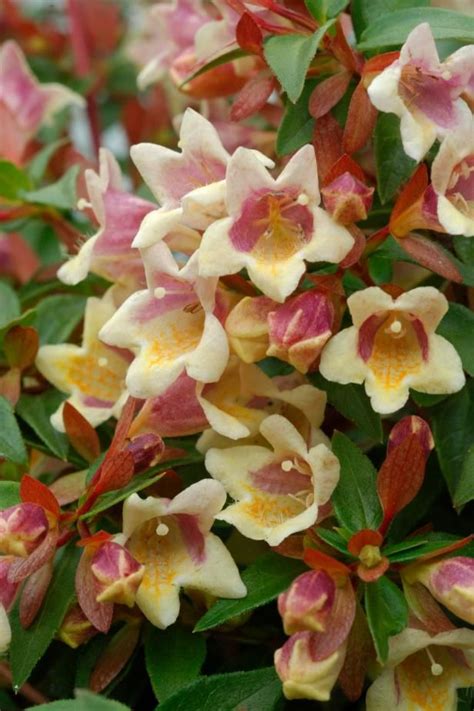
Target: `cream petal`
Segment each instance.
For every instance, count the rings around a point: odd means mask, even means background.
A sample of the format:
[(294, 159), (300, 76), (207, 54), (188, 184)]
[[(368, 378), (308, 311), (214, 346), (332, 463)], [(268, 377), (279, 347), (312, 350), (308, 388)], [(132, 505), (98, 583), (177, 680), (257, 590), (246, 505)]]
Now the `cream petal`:
[(330, 340), (323, 350), (319, 369), (322, 375), (328, 380), (342, 384), (355, 383), (362, 383), (367, 375), (368, 371), (368, 367), (358, 354), (357, 341), (358, 343), (358, 330), (353, 326), (342, 331), (332, 338)]
[(225, 204), (226, 192), (226, 181), (221, 181), (200, 187), (186, 194), (182, 199), (183, 219), (185, 224), (194, 229), (204, 230), (212, 224), (213, 222), (226, 216)]
[(4, 653), (8, 650), (11, 640), (11, 630), (8, 615), (6, 612), (4, 607), (0, 603), (0, 654)]
[(142, 584), (137, 591), (136, 602), (138, 606), (145, 616), (152, 624), (160, 629), (165, 629), (175, 622), (178, 617), (180, 609), (180, 587), (177, 585), (163, 583), (155, 588), (146, 587)]
[(383, 383), (373, 375), (372, 371), (369, 370), (366, 377), (365, 384), (365, 390), (371, 401), (371, 405), (375, 412), (382, 414), (390, 414), (397, 411), (404, 406), (408, 399), (409, 395), (409, 388), (410, 376), (405, 377), (396, 387), (386, 388)]
[(177, 208), (172, 210), (158, 209), (147, 214), (142, 221), (138, 231), (132, 243), (132, 247), (139, 248), (144, 248), (152, 246), (157, 242), (164, 239), (168, 234), (179, 227), (182, 217), (182, 208)]
[(309, 261), (326, 261), (335, 263), (339, 263), (350, 251), (354, 244), (354, 239), (347, 229), (333, 220), (331, 216), (321, 208), (317, 207), (312, 210), (314, 218), (314, 233), (310, 242), (302, 248), (300, 253), (303, 258)]
[(234, 249), (229, 237), (229, 233), (232, 222), (232, 218), (224, 218), (211, 224), (204, 233), (199, 250), (199, 273), (203, 276), (218, 276), (236, 273), (245, 266), (246, 260), (246, 255)]
[(398, 87), (401, 75), (401, 66), (399, 62), (395, 61), (377, 76), (373, 80), (367, 90), (370, 99), (373, 105), (381, 111), (385, 112), (394, 113), (400, 117), (405, 109), (403, 102), (398, 93)]
[(388, 311), (394, 308), (394, 303), (392, 297), (379, 287), (370, 287), (356, 292), (348, 298), (347, 303), (349, 310), (351, 314), (354, 326), (358, 328), (371, 316), (376, 313), (381, 312)]
[(339, 460), (330, 450), (325, 444), (318, 444), (310, 449), (307, 456), (307, 460), (313, 472), (314, 487), (315, 493), (315, 500), (318, 505), (322, 505), (328, 502), (339, 480), (340, 470)]
[(250, 435), (250, 431), (246, 425), (241, 422), (235, 417), (202, 396), (203, 385), (202, 384), (197, 387), (197, 397), (200, 404), (210, 425), (215, 431), (224, 436), (233, 440), (241, 439)]
[(208, 594), (221, 598), (239, 599), (246, 596), (247, 590), (240, 577), (239, 571), (232, 557), (222, 541), (213, 534), (209, 534), (206, 538), (204, 563), (187, 575), (182, 576), (182, 585), (186, 588), (192, 588), (200, 590)]
[(233, 217), (238, 218), (241, 212), (242, 206), (246, 199), (261, 190), (276, 191), (276, 183), (255, 153), (255, 152), (247, 148), (239, 147), (235, 152), (229, 162), (226, 175), (227, 191), (226, 203), (229, 214)]
[(448, 302), (445, 296), (439, 290), (432, 287), (419, 287), (406, 292), (396, 299), (394, 304), (394, 308), (402, 310), (419, 318), (422, 322), (424, 327), (428, 333), (434, 331), (443, 317), (446, 313), (448, 309)]
[(421, 372), (412, 379), (411, 386), (416, 390), (423, 392), (434, 394), (447, 394), (457, 392), (462, 389), (466, 381), (461, 360), (453, 345), (439, 335), (434, 334), (429, 337), (429, 358)]
[(466, 237), (474, 237), (474, 219), (462, 213), (443, 195), (438, 195), (438, 208), (437, 215), (439, 221), (448, 234), (457, 235), (462, 235)]
[(256, 471), (270, 464), (274, 458), (273, 453), (267, 448), (255, 445), (243, 445), (224, 449), (209, 449), (206, 454), (205, 461), (205, 466), (210, 475), (222, 484), (229, 495), (235, 499), (247, 496), (253, 487), (250, 479), (249, 472)]
[(301, 253), (297, 253), (288, 259), (280, 261), (274, 261), (270, 263), (257, 260), (250, 254), (245, 254), (244, 258), (248, 273), (254, 284), (267, 296), (280, 303), (282, 303), (296, 288), (301, 278), (305, 271), (305, 265)]
[(66, 263), (61, 266), (57, 272), (57, 277), (64, 283), (70, 285), (75, 285), (81, 282), (86, 277), (89, 272), (92, 260), (93, 250), (101, 232), (99, 232), (84, 243), (78, 253), (69, 259)]
[(186, 359), (186, 369), (189, 376), (197, 381), (205, 383), (214, 382), (218, 381), (225, 369), (229, 358), (229, 347), (226, 333), (222, 325), (216, 317), (212, 314), (208, 313), (205, 318), (203, 334), (199, 344), (195, 349)]
[(211, 529), (215, 515), (224, 507), (226, 500), (226, 492), (223, 486), (220, 482), (210, 479), (204, 479), (189, 486), (176, 496), (170, 503), (168, 507), (168, 514), (186, 513), (198, 517), (200, 530), (203, 534)]
[(303, 438), (291, 422), (280, 415), (270, 415), (260, 424), (260, 432), (271, 445), (278, 456), (288, 453), (294, 453), (304, 458), (307, 456), (307, 449), (306, 444)]
[(282, 189), (298, 187), (302, 193), (306, 195), (311, 203), (318, 205), (320, 201), (316, 157), (314, 147), (310, 144), (304, 146), (296, 152), (288, 162), (278, 177), (276, 182), (278, 187)]
[(404, 151), (408, 156), (417, 161), (421, 161), (435, 141), (437, 136), (437, 130), (435, 125), (422, 114), (419, 111), (416, 116), (406, 108), (401, 115), (400, 130)]

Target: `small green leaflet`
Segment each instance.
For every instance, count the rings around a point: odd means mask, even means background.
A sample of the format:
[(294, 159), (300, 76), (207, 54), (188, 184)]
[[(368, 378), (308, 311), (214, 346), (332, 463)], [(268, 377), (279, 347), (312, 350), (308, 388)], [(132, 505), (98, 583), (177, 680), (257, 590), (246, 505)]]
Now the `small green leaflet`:
[(400, 119), (393, 114), (385, 113), (379, 113), (374, 134), (374, 143), (377, 172), (377, 188), (381, 203), (385, 204), (393, 198), (400, 188), (410, 177), (416, 166), (416, 161), (406, 155), (400, 138)]
[(44, 298), (38, 305), (36, 327), (40, 335), (40, 339), (41, 345), (62, 343), (66, 341), (83, 317), (86, 304), (86, 297), (74, 294), (58, 294)]
[(10, 649), (10, 663), (13, 676), (13, 683), (16, 687), (20, 687), (26, 682), (35, 666), (47, 650), (66, 613), (74, 595), (74, 582), (76, 570), (81, 551), (72, 543), (59, 551), (57, 555), (55, 571), (43, 604), (39, 613), (32, 625), (27, 629), (22, 628), (19, 618), (18, 604), (16, 604), (11, 614), (12, 638)]
[(461, 507), (468, 503), (474, 499), (474, 444), (467, 451), (464, 459), (460, 476), (456, 486), (453, 498), (453, 502), (456, 507)]
[(240, 672), (203, 677), (199, 679), (171, 697), (158, 707), (157, 711), (276, 711), (282, 699), (281, 682), (276, 673), (274, 667), (270, 667), (247, 672)]
[(17, 405), (17, 412), (21, 419), (26, 422), (45, 445), (49, 452), (60, 459), (67, 461), (69, 449), (69, 443), (66, 435), (59, 432), (51, 425), (50, 419), (51, 415), (55, 412), (65, 397), (65, 396), (52, 388), (39, 395), (22, 395)]
[(74, 209), (77, 207), (76, 184), (77, 177), (80, 169), (79, 166), (72, 166), (56, 183), (34, 190), (23, 191), (22, 194), (23, 199), (29, 202), (50, 206), (65, 210), (70, 209)]
[(0, 456), (17, 464), (21, 464), (25, 465), (27, 462), (27, 454), (20, 430), (17, 423), (11, 404), (2, 396), (0, 396)]
[(309, 97), (318, 82), (314, 80), (307, 80), (300, 97), (295, 103), (287, 102), (284, 115), (278, 130), (276, 144), (276, 148), (278, 155), (282, 156), (297, 150), (310, 141), (312, 137), (315, 121), (309, 113), (308, 108)]
[(0, 329), (2, 329), (11, 322), (19, 317), (21, 312), (20, 305), (17, 294), (15, 292), (6, 282), (0, 281), (0, 302), (1, 306), (0, 313)]
[(147, 629), (145, 640), (145, 657), (147, 670), (156, 698), (162, 702), (195, 680), (199, 675), (201, 668), (206, 656), (206, 642), (204, 637), (199, 635), (193, 635), (191, 629), (185, 629), (177, 623), (165, 630), (160, 630), (150, 625)]
[(291, 102), (296, 103), (303, 90), (307, 71), (327, 30), (334, 24), (334, 20), (330, 20), (310, 36), (299, 34), (278, 35), (270, 37), (264, 44), (264, 54), (268, 64), (286, 92)]
[(340, 463), (340, 479), (332, 497), (332, 502), (340, 524), (353, 533), (363, 529), (377, 529), (382, 519), (382, 511), (376, 488), (376, 472), (370, 459), (363, 454), (357, 445), (342, 433), (336, 432), (332, 439), (332, 448)]
[(62, 146), (66, 145), (70, 141), (66, 138), (62, 138), (60, 139), (48, 144), (34, 155), (34, 156), (30, 161), (27, 167), (29, 175), (34, 183), (38, 182), (42, 179), (51, 158)]
[(247, 597), (237, 600), (218, 600), (200, 620), (196, 625), (194, 631), (199, 632), (210, 629), (222, 624), (230, 619), (259, 607), (275, 599), (278, 595), (289, 587), (294, 578), (308, 569), (301, 561), (282, 557), (272, 552), (259, 558), (243, 572), (242, 579), (247, 588)]
[(19, 491), (19, 483), (12, 481), (0, 481), (0, 509), (8, 508), (17, 504), (21, 502)]
[(448, 311), (437, 329), (437, 333), (447, 339), (455, 348), (461, 358), (464, 370), (474, 377), (474, 312), (460, 304), (450, 302)]
[(362, 34), (358, 49), (362, 51), (370, 51), (375, 50), (382, 51), (402, 45), (411, 31), (419, 24), (425, 22), (429, 23), (434, 38), (438, 40), (454, 39), (467, 44), (474, 43), (474, 18), (461, 13), (438, 8), (415, 8), (411, 8), (398, 10), (382, 16), (371, 22)]
[(22, 201), (21, 192), (31, 188), (31, 183), (29, 178), (25, 172), (9, 161), (4, 160), (0, 160), (0, 197), (7, 201), (18, 202)]
[(131, 711), (130, 708), (117, 701), (100, 696), (95, 694), (90, 691), (83, 689), (78, 689), (75, 691), (76, 699), (60, 700), (45, 704), (37, 705), (30, 707), (36, 711)]
[(431, 4), (431, 0), (352, 0), (351, 9), (351, 14), (357, 37), (359, 38), (366, 27), (371, 23), (379, 19), (380, 17), (389, 15), (395, 11), (406, 8), (421, 7), (426, 7)]
[(379, 661), (384, 664), (388, 656), (389, 644), (389, 637), (402, 631), (408, 623), (408, 606), (402, 591), (385, 576), (381, 576), (377, 581), (365, 584), (365, 607), (369, 626)]

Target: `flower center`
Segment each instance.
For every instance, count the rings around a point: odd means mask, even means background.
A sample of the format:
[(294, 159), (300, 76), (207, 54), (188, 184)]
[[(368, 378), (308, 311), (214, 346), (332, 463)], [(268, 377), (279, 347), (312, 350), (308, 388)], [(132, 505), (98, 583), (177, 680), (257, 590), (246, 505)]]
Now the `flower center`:
[(474, 219), (474, 156), (469, 156), (454, 167), (446, 193), (446, 196), (455, 207), (462, 213)]
[(366, 544), (368, 545), (363, 546), (359, 554), (359, 559), (363, 565), (369, 568), (375, 567), (382, 560), (382, 556), (379, 547), (374, 545)]

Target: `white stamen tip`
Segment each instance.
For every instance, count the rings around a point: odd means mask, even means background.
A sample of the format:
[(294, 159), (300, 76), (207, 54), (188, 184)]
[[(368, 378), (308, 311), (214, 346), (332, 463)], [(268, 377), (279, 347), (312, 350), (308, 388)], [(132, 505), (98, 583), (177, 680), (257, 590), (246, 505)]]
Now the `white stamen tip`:
[(80, 198), (77, 203), (77, 209), (79, 210), (83, 210), (88, 208), (92, 208), (92, 204), (84, 198)]
[(169, 528), (166, 524), (162, 523), (161, 523), (157, 526), (156, 530), (156, 534), (160, 536), (164, 536), (165, 535), (169, 532)]
[(393, 321), (390, 327), (390, 330), (395, 334), (396, 334), (400, 333), (402, 329), (402, 325), (400, 321), (396, 320), (397, 321)]
[(298, 204), (305, 206), (308, 205), (309, 201), (309, 198), (307, 194), (303, 193), (302, 193), (298, 195), (297, 200)]
[(154, 294), (155, 298), (160, 299), (161, 299), (165, 296), (166, 292), (165, 288), (161, 287), (157, 287), (156, 289), (155, 287)]
[(281, 463), (281, 467), (283, 471), (288, 472), (293, 468), (293, 462), (290, 460), (285, 460)]
[(105, 357), (101, 357), (98, 359), (98, 363), (99, 367), (105, 367), (108, 363), (108, 359)]
[(439, 663), (435, 663), (431, 665), (431, 673), (435, 676), (439, 676), (443, 673), (444, 669), (443, 669), (442, 665), (438, 664)]
[(450, 71), (448, 70), (444, 70), (441, 75), (444, 80), (450, 80), (452, 77), (452, 75)]

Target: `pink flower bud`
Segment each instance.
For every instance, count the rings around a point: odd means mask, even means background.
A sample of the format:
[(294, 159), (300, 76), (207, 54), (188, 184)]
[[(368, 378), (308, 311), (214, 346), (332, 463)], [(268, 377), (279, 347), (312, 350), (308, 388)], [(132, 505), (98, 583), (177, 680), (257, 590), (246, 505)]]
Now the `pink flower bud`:
[(289, 299), (282, 305), (268, 315), (270, 344), (267, 354), (288, 362), (301, 372), (306, 373), (316, 361), (325, 344), (332, 334), (332, 328), (334, 320), (334, 308), (328, 296), (314, 289)]
[(136, 593), (144, 575), (145, 568), (135, 560), (128, 550), (119, 544), (112, 541), (106, 541), (93, 556), (91, 562), (91, 570), (98, 584), (97, 603), (114, 603), (126, 605), (130, 607), (134, 605)]
[(367, 214), (372, 204), (372, 200), (374, 189), (369, 187), (359, 179), (347, 171), (333, 180), (330, 184), (321, 189), (325, 207), (332, 215), (335, 220), (343, 224), (350, 224), (367, 218)]
[(0, 554), (11, 555), (19, 557), (26, 557), (36, 549), (45, 537), (50, 527), (45, 510), (39, 505), (32, 503), (22, 503), (0, 511)]
[(308, 631), (295, 633), (275, 655), (275, 667), (278, 675), (283, 683), (283, 691), (286, 699), (311, 699), (321, 701), (329, 700), (332, 689), (338, 677), (344, 662), (346, 650), (346, 641), (326, 656), (318, 653), (319, 635)]
[(421, 582), (427, 587), (435, 599), (461, 619), (474, 625), (474, 559), (468, 557), (458, 556), (430, 564), (422, 565), (415, 574), (414, 580)]
[(2, 606), (8, 611), (12, 605), (20, 583), (9, 581), (8, 576), (11, 564), (14, 560), (14, 556), (7, 556), (0, 558), (0, 606)]
[(327, 616), (334, 603), (336, 586), (333, 579), (323, 570), (313, 570), (302, 574), (295, 579), (289, 589), (278, 597), (278, 608), (283, 621), (285, 632), (290, 635), (296, 632), (307, 630), (315, 631), (324, 631)]
[(139, 473), (144, 471), (159, 461), (164, 451), (165, 447), (163, 440), (159, 435), (153, 433), (139, 434), (131, 440), (126, 449), (132, 454), (134, 463), (134, 472)]

